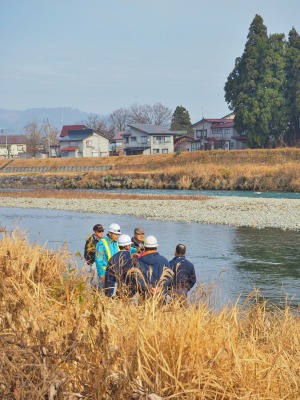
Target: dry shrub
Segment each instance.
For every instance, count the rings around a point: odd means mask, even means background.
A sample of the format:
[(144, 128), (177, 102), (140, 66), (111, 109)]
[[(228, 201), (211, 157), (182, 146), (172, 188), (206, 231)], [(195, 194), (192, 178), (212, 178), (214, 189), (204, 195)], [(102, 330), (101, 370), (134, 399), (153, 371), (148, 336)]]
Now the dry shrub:
[(192, 182), (192, 178), (189, 176), (183, 175), (183, 176), (179, 178), (178, 183), (180, 187), (181, 188), (186, 189), (190, 189), (191, 184)]
[(87, 286), (85, 276), (68, 265), (68, 254), (64, 251), (53, 253), (44, 248), (29, 244), (23, 237), (15, 236), (2, 238), (0, 250), (0, 276), (1, 280), (0, 303), (0, 399), (73, 399), (81, 397), (87, 399), (141, 399), (153, 393), (165, 399), (213, 399), (217, 400), (250, 399), (300, 399), (299, 379), (300, 339), (300, 322), (290, 309), (267, 311), (265, 304), (237, 304), (214, 312), (209, 306), (202, 289), (199, 301), (187, 307), (178, 300), (162, 306), (159, 296), (136, 304), (127, 299), (107, 298)]

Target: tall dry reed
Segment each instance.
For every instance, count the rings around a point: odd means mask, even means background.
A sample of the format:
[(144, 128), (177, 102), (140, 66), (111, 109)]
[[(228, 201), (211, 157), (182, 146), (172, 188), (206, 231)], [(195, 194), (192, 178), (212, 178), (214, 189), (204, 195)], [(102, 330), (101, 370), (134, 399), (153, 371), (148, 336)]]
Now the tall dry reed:
[(3, 236), (0, 245), (0, 399), (7, 399), (135, 399), (152, 399), (154, 394), (165, 399), (287, 399), (294, 400), (300, 398), (300, 345), (300, 322), (291, 309), (267, 311), (265, 304), (247, 303), (243, 305), (226, 306), (218, 311), (213, 311), (203, 299), (187, 308), (177, 300), (162, 307), (159, 296), (134, 305), (128, 298), (110, 299), (88, 288), (85, 276), (69, 264), (67, 251), (50, 252), (47, 248), (29, 244), (23, 236), (15, 234)]

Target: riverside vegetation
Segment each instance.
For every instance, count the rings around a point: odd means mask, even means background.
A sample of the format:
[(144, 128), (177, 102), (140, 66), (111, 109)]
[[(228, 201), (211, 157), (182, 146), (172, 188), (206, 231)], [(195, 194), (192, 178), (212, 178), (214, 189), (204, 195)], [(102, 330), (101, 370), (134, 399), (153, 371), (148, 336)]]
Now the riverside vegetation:
[[(36, 159), (16, 159), (8, 166), (17, 169), (27, 167), (51, 167), (50, 172), (5, 172), (5, 169), (0, 170), (0, 187), (28, 188), (85, 189), (115, 188), (182, 189), (202, 189), (272, 191), (300, 191), (300, 149), (296, 148), (226, 151), (219, 150), (178, 153), (159, 155), (86, 158)], [(109, 170), (97, 171), (80, 171), (84, 167), (92, 167), (101, 166), (109, 167)], [(73, 167), (74, 171), (60, 171), (60, 167), (69, 167)], [(4, 159), (0, 164), (0, 168), (5, 165)]]
[(176, 301), (162, 307), (157, 297), (135, 305), (126, 298), (110, 299), (88, 288), (86, 279), (69, 260), (69, 256), (65, 247), (53, 253), (48, 248), (30, 244), (23, 235), (15, 231), (2, 234), (0, 249), (0, 328), (0, 399), (45, 399), (49, 400), (60, 399), (195, 399), (227, 400), (242, 399), (300, 399), (299, 361), (300, 357), (300, 321), (290, 308), (267, 310), (266, 304), (250, 301), (243, 304), (228, 305), (219, 310), (214, 310), (209, 301), (209, 288), (198, 287), (195, 293), (195, 302), (186, 308)]

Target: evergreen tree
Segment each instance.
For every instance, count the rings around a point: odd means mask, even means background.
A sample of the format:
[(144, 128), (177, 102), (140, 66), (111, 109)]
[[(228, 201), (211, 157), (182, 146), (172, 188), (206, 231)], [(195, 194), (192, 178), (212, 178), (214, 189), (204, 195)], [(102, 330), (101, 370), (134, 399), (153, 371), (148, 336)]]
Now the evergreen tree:
[(300, 37), (296, 30), (293, 27), (289, 34), (286, 58), (286, 74), (287, 80), (286, 101), (288, 109), (288, 117), (289, 121), (288, 132), (288, 139), (290, 145), (295, 145), (299, 143), (300, 137), (300, 68)]
[(256, 15), (250, 26), (243, 55), (236, 59), (235, 67), (229, 76), (225, 85), (225, 99), (235, 114), (235, 126), (239, 133), (247, 132), (248, 141), (249, 147), (263, 147), (268, 143), (270, 123), (270, 110), (271, 106), (268, 100), (270, 95), (266, 90), (268, 86), (268, 76), (265, 59), (268, 54), (268, 47), (269, 45), (266, 26), (263, 23), (263, 19), (258, 15)]
[(259, 84), (258, 98), (262, 109), (262, 115), (261, 126), (263, 126), (263, 131), (268, 137), (269, 145), (276, 145), (280, 142), (283, 142), (287, 124), (287, 112), (285, 98), (286, 83), (285, 68), (285, 57), (286, 43), (284, 34), (274, 34), (269, 37), (267, 49), (263, 62), (263, 78), (262, 83)]
[(171, 126), (170, 130), (175, 131), (187, 131), (187, 133), (189, 133), (193, 132), (193, 130), (191, 124), (189, 113), (183, 106), (177, 106), (173, 114), (171, 122)]

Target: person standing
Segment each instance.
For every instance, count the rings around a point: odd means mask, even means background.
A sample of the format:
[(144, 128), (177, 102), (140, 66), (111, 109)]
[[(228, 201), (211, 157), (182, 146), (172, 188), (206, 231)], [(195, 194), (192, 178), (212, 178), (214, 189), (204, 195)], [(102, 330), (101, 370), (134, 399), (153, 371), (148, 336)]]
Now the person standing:
[(172, 281), (172, 277), (173, 273), (170, 267), (168, 260), (164, 256), (160, 255), (157, 251), (158, 244), (155, 236), (150, 235), (146, 237), (144, 242), (145, 250), (143, 254), (137, 260), (137, 267), (140, 271), (140, 274), (137, 274), (138, 285), (145, 297), (146, 293), (156, 294), (160, 293), (164, 294)]
[(95, 261), (95, 252), (97, 243), (103, 238), (104, 233), (104, 229), (102, 225), (100, 224), (96, 224), (93, 228), (93, 233), (86, 241), (84, 251), (84, 258), (89, 266), (93, 265)]
[(186, 246), (182, 244), (177, 244), (175, 251), (175, 256), (170, 262), (170, 266), (174, 274), (173, 280), (171, 285), (173, 293), (177, 296), (186, 299), (188, 291), (190, 291), (196, 282), (196, 277), (194, 265), (186, 259)]
[(136, 227), (134, 230), (134, 235), (131, 239), (132, 243), (132, 247), (134, 247), (137, 249), (137, 253), (141, 253), (144, 249), (144, 228), (142, 227)]
[(128, 296), (129, 295), (130, 297), (134, 294), (132, 284), (132, 280), (130, 275), (128, 272), (133, 266), (133, 261), (131, 251), (130, 251), (132, 243), (129, 235), (121, 234), (118, 239), (118, 244), (120, 251), (111, 257), (108, 263), (105, 275), (105, 294), (109, 297), (114, 296), (116, 287), (119, 295), (123, 293)]
[(121, 234), (121, 230), (119, 225), (115, 223), (109, 224), (107, 236), (101, 239), (96, 245), (95, 258), (96, 267), (98, 275), (98, 286), (104, 288), (105, 273), (108, 262), (112, 256), (116, 254), (120, 250), (117, 242), (118, 238)]

